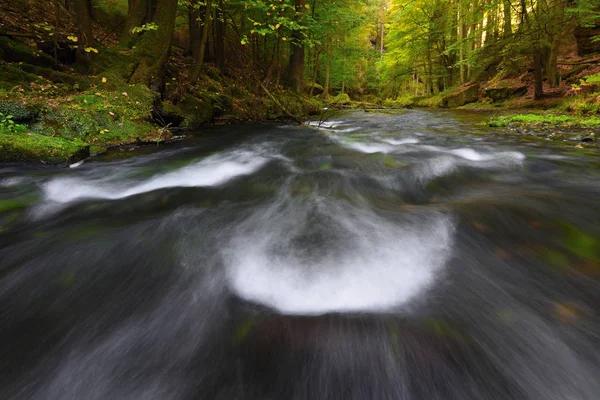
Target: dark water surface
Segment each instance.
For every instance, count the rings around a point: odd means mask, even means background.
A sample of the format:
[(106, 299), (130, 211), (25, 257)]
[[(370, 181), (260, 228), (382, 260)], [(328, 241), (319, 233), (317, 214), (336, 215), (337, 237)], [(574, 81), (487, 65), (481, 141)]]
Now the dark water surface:
[(115, 152), (70, 169), (0, 166), (0, 399), (251, 399), (423, 399), (600, 399), (600, 154), (568, 146), (553, 148), (487, 134), (477, 115), (446, 112), (408, 111), (393, 114), (357, 112), (327, 121), (321, 128), (271, 125), (215, 128), (210, 135), (163, 148), (150, 147), (131, 152)]

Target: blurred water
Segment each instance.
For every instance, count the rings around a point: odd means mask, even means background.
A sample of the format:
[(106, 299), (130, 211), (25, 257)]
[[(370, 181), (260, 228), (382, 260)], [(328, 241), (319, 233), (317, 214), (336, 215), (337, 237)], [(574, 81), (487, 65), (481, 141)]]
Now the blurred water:
[(306, 127), (268, 125), (216, 127), (195, 139), (164, 148), (143, 148), (133, 152), (114, 152), (70, 169), (0, 166), (0, 398), (39, 399), (597, 399), (600, 392), (600, 306), (600, 160), (597, 153), (569, 146), (552, 147), (491, 133), (479, 123), (483, 116), (458, 112), (409, 111), (393, 113), (351, 113)]

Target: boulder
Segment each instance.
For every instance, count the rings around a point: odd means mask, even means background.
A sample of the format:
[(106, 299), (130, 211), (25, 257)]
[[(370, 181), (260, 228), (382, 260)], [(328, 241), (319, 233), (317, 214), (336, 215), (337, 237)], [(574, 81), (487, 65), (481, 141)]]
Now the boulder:
[(578, 49), (578, 55), (583, 56), (595, 53), (600, 53), (600, 41), (593, 40), (594, 38), (600, 36), (600, 26), (593, 27), (577, 27), (574, 32), (577, 43)]
[(458, 90), (442, 99), (441, 106), (445, 108), (453, 108), (462, 106), (470, 103), (477, 102), (479, 97), (479, 84), (475, 84), (470, 86), (458, 89)]
[(323, 86), (317, 83), (315, 83), (314, 88), (312, 84), (309, 84), (305, 85), (304, 90), (304, 91), (306, 94), (310, 94), (311, 92), (311, 87), (312, 89), (312, 95), (319, 95), (323, 93), (325, 91), (324, 90)]
[(517, 97), (524, 96), (527, 92), (528, 88), (524, 84), (523, 86), (505, 87), (493, 87), (485, 88), (485, 95), (490, 98), (494, 101), (501, 101), (506, 100), (513, 97)]

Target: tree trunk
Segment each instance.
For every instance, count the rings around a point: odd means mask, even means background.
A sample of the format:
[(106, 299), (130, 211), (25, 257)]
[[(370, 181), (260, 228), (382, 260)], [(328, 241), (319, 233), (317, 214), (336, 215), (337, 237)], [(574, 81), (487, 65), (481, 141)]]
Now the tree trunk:
[(329, 99), (330, 89), (331, 66), (331, 39), (329, 36), (327, 39), (326, 68), (324, 90), (324, 95), (325, 99)]
[(78, 39), (78, 43), (80, 50), (85, 51), (86, 48), (92, 47), (94, 41), (91, 20), (91, 11), (87, 0), (78, 0), (74, 2), (74, 7), (79, 38)]
[(128, 15), (120, 41), (120, 45), (126, 47), (131, 47), (132, 45), (134, 35), (133, 32), (134, 28), (142, 26), (151, 19), (153, 0), (128, 0), (129, 9), (128, 10)]
[(195, 83), (198, 79), (200, 74), (204, 63), (205, 55), (210, 29), (211, 24), (212, 0), (206, 0), (206, 7), (205, 11), (204, 22), (200, 44), (195, 62), (194, 68), (191, 75), (190, 82)]
[(315, 59), (314, 69), (309, 96), (311, 97), (313, 96), (314, 88), (316, 84), (320, 62), (320, 58), (322, 50), (321, 48), (317, 53)]
[[(303, 88), (304, 72), (304, 66), (305, 46), (303, 42), (303, 34), (297, 29), (292, 36), (291, 54), (290, 57), (288, 75), (288, 83), (290, 87), (298, 93), (301, 93)], [(295, 4), (296, 10), (299, 16), (299, 20), (298, 23), (302, 24), (302, 17), (306, 10), (306, 0), (295, 0)]]
[(189, 32), (190, 38), (189, 49), (193, 59), (195, 60), (199, 59), (199, 52), (201, 43), (202, 35), (202, 30), (200, 22), (200, 8), (197, 1), (193, 1), (188, 7), (188, 18)]
[(556, 36), (552, 41), (548, 54), (548, 59), (546, 63), (546, 73), (550, 86), (554, 88), (558, 86), (560, 82), (560, 78), (557, 69), (557, 63), (558, 53), (560, 45), (560, 39)]
[(459, 61), (460, 79), (460, 83), (464, 83), (466, 80), (465, 55), (465, 48), (466, 44), (465, 41), (467, 34), (467, 25), (465, 19), (466, 8), (464, 4), (465, 0), (461, 0), (459, 3), (458, 18), (458, 30), (459, 52)]
[(504, 0), (503, 3), (504, 27), (503, 32), (503, 36), (504, 38), (508, 37), (512, 35), (512, 27), (511, 0)]
[(225, 26), (223, 7), (224, 7), (223, 0), (219, 0), (216, 15), (216, 23), (215, 21), (216, 34), (214, 47), (215, 53), (215, 58), (216, 64), (220, 71), (223, 72), (225, 71), (225, 42), (226, 24)]
[(542, 99), (543, 95), (543, 59), (542, 52), (539, 48), (534, 48), (534, 53), (533, 57), (534, 65), (535, 87), (534, 94), (534, 100), (538, 100)]
[(178, 0), (160, 0), (157, 4), (153, 22), (157, 23), (158, 29), (146, 32), (141, 37), (137, 47), (137, 55), (140, 61), (129, 81), (133, 84), (138, 83), (144, 83), (154, 91), (161, 92), (163, 88), (163, 82), (165, 71), (165, 65), (170, 55), (171, 46), (172, 42), (175, 24)]

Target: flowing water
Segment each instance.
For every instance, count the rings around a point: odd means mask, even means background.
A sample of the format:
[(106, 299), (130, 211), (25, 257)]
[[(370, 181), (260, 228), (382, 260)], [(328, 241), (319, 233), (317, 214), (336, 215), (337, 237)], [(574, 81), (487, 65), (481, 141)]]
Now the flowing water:
[(70, 169), (11, 166), (0, 167), (0, 399), (126, 399), (426, 399), (598, 399), (600, 395), (600, 154), (571, 146), (551, 147), (486, 132), (477, 114), (425, 111), (353, 113), (309, 126), (227, 126), (204, 131), (202, 136), (172, 146), (113, 152)]

